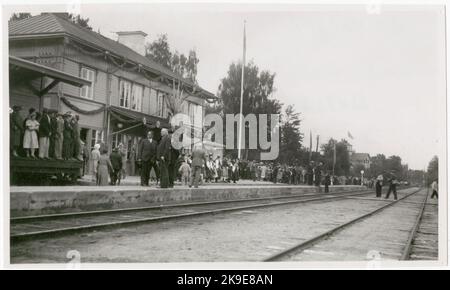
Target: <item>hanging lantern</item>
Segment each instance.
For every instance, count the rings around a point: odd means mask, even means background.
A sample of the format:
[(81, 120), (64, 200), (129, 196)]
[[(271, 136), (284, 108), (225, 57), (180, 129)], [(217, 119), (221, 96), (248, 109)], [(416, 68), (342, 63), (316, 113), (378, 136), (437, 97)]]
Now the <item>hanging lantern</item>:
[(121, 123), (117, 123), (117, 127), (120, 129), (124, 128), (123, 127), (123, 124)]

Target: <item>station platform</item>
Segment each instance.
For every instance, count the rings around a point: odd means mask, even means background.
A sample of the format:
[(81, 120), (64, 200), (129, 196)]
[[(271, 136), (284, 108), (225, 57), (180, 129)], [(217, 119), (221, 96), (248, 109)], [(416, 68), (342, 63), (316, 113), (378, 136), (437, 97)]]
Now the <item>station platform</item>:
[[(146, 206), (164, 205), (187, 202), (214, 201), (278, 196), (313, 193), (317, 193), (317, 188), (310, 186), (293, 186), (263, 182), (255, 182), (243, 180), (236, 184), (221, 183), (204, 185), (197, 189), (186, 186), (177, 185), (170, 189), (161, 189), (153, 185), (146, 187), (138, 185), (130, 185), (123, 183), (119, 186), (104, 186), (86, 185), (64, 186), (10, 186), (10, 211), (11, 217), (56, 213), (79, 212), (89, 210), (99, 210), (123, 208)], [(330, 192), (341, 192), (360, 189), (360, 186), (330, 186)]]

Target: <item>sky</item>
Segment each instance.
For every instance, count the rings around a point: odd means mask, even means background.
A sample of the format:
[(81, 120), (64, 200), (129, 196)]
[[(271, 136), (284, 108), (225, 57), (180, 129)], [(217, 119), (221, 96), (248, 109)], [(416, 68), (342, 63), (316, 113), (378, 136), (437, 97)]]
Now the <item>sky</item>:
[[(446, 91), (445, 74), (445, 13), (442, 6), (403, 6), (383, 5), (378, 7), (361, 5), (288, 5), (160, 4), (86, 4), (69, 11), (80, 12), (83, 17), (88, 17), (90, 25), (105, 36), (116, 39), (115, 31), (142, 30), (148, 34), (147, 41), (153, 41), (159, 34), (166, 33), (172, 50), (186, 53), (194, 47), (200, 60), (197, 78), (202, 87), (215, 93), (230, 64), (242, 60), (243, 21), (246, 20), (247, 60), (251, 60), (261, 69), (276, 73), (275, 82), (276, 91), (273, 96), (286, 105), (293, 104), (302, 117), (301, 131), (306, 135), (304, 145), (308, 147), (309, 133), (320, 136), (320, 143), (326, 142), (330, 137), (349, 140), (354, 150), (371, 154), (399, 155), (412, 169), (424, 169), (433, 156), (437, 155), (445, 139), (442, 129), (445, 124)], [(35, 14), (50, 10), (47, 6), (20, 7)], [(348, 132), (355, 138), (349, 139)]]

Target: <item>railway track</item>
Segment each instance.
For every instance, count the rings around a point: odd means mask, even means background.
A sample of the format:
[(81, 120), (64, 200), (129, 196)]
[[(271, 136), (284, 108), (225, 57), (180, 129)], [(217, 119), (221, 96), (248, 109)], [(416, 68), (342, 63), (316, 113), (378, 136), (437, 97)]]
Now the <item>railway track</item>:
[[(428, 225), (423, 219), (425, 223), (421, 223), (422, 218), (425, 214), (427, 206), (427, 198), (428, 194), (425, 194), (425, 198), (420, 202), (414, 201), (412, 202), (406, 200), (421, 192), (423, 193), (423, 189), (418, 189), (400, 198), (396, 201), (390, 202), (374, 210), (335, 227), (327, 231), (291, 247), (280, 251), (264, 259), (263, 261), (268, 262), (289, 260), (293, 260), (294, 257), (301, 255), (306, 250), (328, 239), (333, 236), (336, 236), (339, 232), (383, 211), (401, 202), (405, 202), (405, 206), (420, 206), (419, 213), (410, 234), (407, 242), (403, 250), (402, 259), (413, 257), (412, 253), (414, 251), (414, 246), (420, 243), (416, 234), (419, 233), (421, 228), (426, 229)], [(432, 223), (433, 215), (427, 215), (427, 220), (431, 219), (428, 223)], [(431, 234), (435, 234), (434, 230)]]
[(438, 204), (429, 199), (429, 191), (427, 194), (417, 218), (414, 226), (411, 232), (401, 259), (404, 260), (438, 260)]
[(118, 227), (178, 219), (237, 211), (292, 204), (314, 202), (327, 201), (371, 194), (373, 194), (372, 191), (362, 191), (357, 191), (343, 192), (331, 194), (307, 194), (261, 198), (243, 199), (223, 201), (217, 201), (190, 203), (123, 209), (61, 214), (45, 215), (11, 218), (10, 233), (10, 238), (12, 243), (24, 240), (51, 237), (60, 235)]

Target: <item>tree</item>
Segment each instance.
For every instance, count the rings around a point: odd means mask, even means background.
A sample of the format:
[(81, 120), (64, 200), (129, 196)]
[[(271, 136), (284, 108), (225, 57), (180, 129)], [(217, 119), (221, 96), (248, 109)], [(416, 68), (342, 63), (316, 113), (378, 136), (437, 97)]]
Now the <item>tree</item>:
[(11, 16), (9, 21), (16, 21), (29, 18), (33, 16), (29, 13), (13, 13), (13, 15)]
[(394, 155), (386, 159), (385, 166), (385, 170), (392, 174), (396, 175), (397, 178), (401, 178), (403, 173), (403, 168), (402, 161), (401, 157)]
[[(270, 98), (275, 90), (274, 85), (275, 74), (273, 74), (268, 71), (261, 71), (252, 61), (245, 66), (244, 74), (245, 78), (243, 97), (244, 101), (243, 106), (243, 115), (246, 116), (251, 113), (256, 115), (263, 114), (280, 114), (282, 105), (278, 100)], [(222, 115), (231, 114), (240, 114), (241, 85), (242, 67), (242, 63), (231, 63), (226, 77), (222, 79), (219, 88), (218, 96), (219, 98), (217, 107), (222, 108)], [(250, 151), (246, 149), (244, 157), (247, 159), (259, 159), (260, 150)], [(227, 154), (237, 157), (237, 150), (227, 150)], [(234, 138), (237, 142), (238, 129), (236, 124)], [(268, 132), (270, 132), (270, 126), (268, 126)], [(256, 135), (259, 136), (259, 130)]]
[(413, 185), (423, 185), (425, 180), (425, 172), (422, 170), (413, 170), (409, 169), (407, 174), (408, 176), (406, 180), (410, 182)]
[(368, 176), (372, 177), (376, 177), (381, 174), (386, 170), (386, 158), (384, 154), (378, 154), (375, 156), (371, 157), (371, 162)]
[(334, 168), (334, 174), (338, 176), (348, 175), (350, 171), (350, 162), (348, 148), (348, 142), (344, 139), (339, 142), (336, 140), (331, 138), (327, 143), (322, 145), (321, 148), (323, 152), (323, 162), (326, 169), (332, 171), (333, 167), (334, 155), (334, 144), (336, 144), (336, 162)]
[(367, 179), (369, 177), (367, 173), (367, 171), (364, 165), (362, 164), (354, 164), (356, 165), (351, 165), (350, 170), (350, 174), (357, 177), (361, 176), (361, 171), (364, 171), (364, 175)]
[(170, 47), (167, 34), (160, 34), (157, 39), (150, 43), (146, 43), (146, 57), (168, 69), (176, 73), (182, 77), (191, 81), (196, 84), (197, 82), (196, 78), (197, 74), (197, 66), (199, 62), (199, 58), (198, 58), (195, 50), (193, 49), (190, 50), (188, 56), (185, 55), (176, 51), (172, 53)]
[[(259, 71), (259, 69), (252, 61), (245, 66), (244, 77), (245, 77), (244, 90), (244, 97), (243, 112), (244, 116), (250, 113), (260, 114), (280, 114), (282, 105), (279, 101), (271, 98), (272, 95), (275, 90), (274, 85), (275, 74), (273, 74), (268, 71)], [(242, 63), (232, 63), (230, 66), (226, 77), (221, 80), (218, 96), (222, 100), (224, 112), (226, 114), (236, 114), (240, 112), (241, 81), (242, 69)]]
[(69, 13), (67, 17), (69, 21), (73, 22), (73, 23), (89, 30), (92, 30), (92, 28), (89, 24), (89, 18), (83, 18), (79, 15), (70, 14)]
[(146, 44), (146, 57), (152, 60), (169, 69), (171, 69), (172, 63), (172, 54), (169, 47), (168, 38), (166, 34), (161, 34), (155, 41)]
[(292, 163), (293, 161), (297, 161), (301, 159), (301, 145), (303, 138), (303, 136), (300, 131), (300, 113), (295, 112), (294, 105), (290, 105), (286, 108), (282, 117), (281, 134), (281, 139), (280, 156), (278, 160), (283, 163)]
[(432, 183), (434, 181), (438, 180), (439, 176), (439, 161), (437, 156), (434, 156), (430, 162), (429, 163), (427, 171), (427, 183), (428, 185)]

